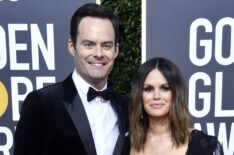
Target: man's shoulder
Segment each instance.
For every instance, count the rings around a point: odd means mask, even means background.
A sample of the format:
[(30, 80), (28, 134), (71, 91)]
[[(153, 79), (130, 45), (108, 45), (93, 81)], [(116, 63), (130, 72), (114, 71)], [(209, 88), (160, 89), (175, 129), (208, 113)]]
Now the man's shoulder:
[(54, 99), (60, 96), (61, 96), (62, 92), (63, 92), (62, 87), (62, 82), (57, 82), (59, 83), (55, 83), (44, 87), (39, 89), (34, 90), (29, 93), (25, 99), (26, 100), (33, 101), (40, 100), (42, 98), (51, 99), (49, 98), (54, 98)]
[(66, 87), (68, 87), (64, 85), (69, 85), (72, 81), (71, 77), (69, 75), (65, 80), (61, 81), (45, 86), (42, 88), (35, 90), (34, 90), (30, 93), (35, 93), (50, 94), (55, 94), (59, 92), (64, 91), (62, 90)]
[(117, 101), (121, 101), (124, 102), (124, 103), (129, 101), (129, 97), (126, 95), (120, 93), (116, 91), (113, 91), (113, 96)]
[(62, 84), (63, 86), (62, 82), (58, 82), (53, 84), (45, 86), (44, 87), (33, 91), (35, 93), (45, 93), (54, 92), (54, 91), (63, 87)]

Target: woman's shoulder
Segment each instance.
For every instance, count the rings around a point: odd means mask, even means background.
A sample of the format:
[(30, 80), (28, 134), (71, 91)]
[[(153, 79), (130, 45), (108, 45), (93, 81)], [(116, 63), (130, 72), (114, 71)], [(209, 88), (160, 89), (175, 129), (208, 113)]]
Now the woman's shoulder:
[(191, 137), (192, 139), (190, 140), (195, 140), (200, 142), (204, 142), (204, 143), (206, 142), (212, 145), (213, 146), (214, 144), (215, 146), (218, 141), (218, 139), (214, 136), (209, 135), (205, 133), (202, 131), (200, 131), (196, 129), (195, 129), (191, 131)]
[(217, 138), (214, 136), (209, 135), (201, 131), (195, 129), (191, 131), (190, 139), (188, 147), (188, 155), (199, 154), (210, 155), (208, 154), (215, 155), (223, 155), (223, 151), (222, 147), (219, 142)]

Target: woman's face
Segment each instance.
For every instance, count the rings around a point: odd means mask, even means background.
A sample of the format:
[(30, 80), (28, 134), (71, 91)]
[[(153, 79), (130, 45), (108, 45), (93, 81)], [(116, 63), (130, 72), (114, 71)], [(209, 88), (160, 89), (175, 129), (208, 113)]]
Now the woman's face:
[(144, 108), (146, 112), (149, 116), (149, 118), (154, 117), (152, 118), (157, 117), (157, 118), (166, 116), (169, 112), (172, 102), (172, 92), (170, 87), (169, 86), (168, 82), (163, 75), (158, 69), (154, 69), (148, 74), (145, 80), (144, 84), (142, 97), (143, 103)]

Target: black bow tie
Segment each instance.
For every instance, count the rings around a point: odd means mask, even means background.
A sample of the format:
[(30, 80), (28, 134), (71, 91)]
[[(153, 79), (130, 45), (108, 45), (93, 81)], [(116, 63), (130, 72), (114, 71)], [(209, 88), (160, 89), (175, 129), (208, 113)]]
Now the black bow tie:
[(111, 95), (111, 89), (106, 89), (103, 91), (97, 91), (90, 87), (89, 88), (87, 95), (87, 101), (89, 102), (95, 98), (95, 97), (100, 96), (105, 100), (109, 100)]

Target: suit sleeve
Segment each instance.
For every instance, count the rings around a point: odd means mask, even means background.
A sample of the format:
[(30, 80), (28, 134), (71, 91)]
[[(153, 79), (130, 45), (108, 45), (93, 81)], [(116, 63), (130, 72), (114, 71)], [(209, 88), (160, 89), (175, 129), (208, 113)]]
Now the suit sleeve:
[(48, 110), (46, 106), (46, 99), (42, 97), (44, 96), (43, 95), (38, 93), (39, 92), (34, 91), (34, 92), (29, 94), (24, 101), (22, 106), (20, 115), (20, 119), (17, 125), (14, 137), (14, 155), (47, 155), (47, 151), (49, 138), (49, 123)]

